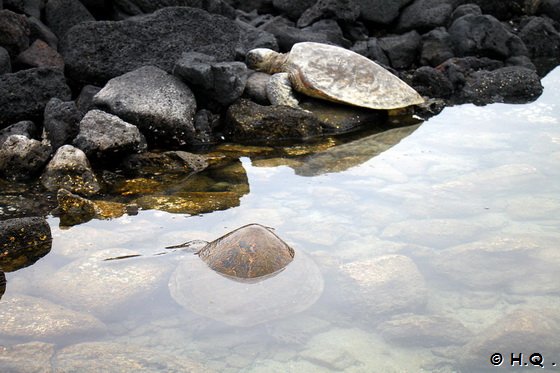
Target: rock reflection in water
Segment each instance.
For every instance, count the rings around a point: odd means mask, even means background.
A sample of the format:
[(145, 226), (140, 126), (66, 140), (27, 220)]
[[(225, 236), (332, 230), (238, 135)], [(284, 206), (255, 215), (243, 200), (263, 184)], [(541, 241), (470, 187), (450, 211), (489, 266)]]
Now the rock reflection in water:
[(1, 271), (0, 272), (0, 299), (1, 299), (5, 292), (6, 288), (6, 280), (5, 273)]

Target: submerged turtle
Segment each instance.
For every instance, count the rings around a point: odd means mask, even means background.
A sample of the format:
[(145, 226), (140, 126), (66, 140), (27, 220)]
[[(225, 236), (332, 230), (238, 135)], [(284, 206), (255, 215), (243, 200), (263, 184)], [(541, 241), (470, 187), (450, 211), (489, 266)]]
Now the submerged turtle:
[[(323, 290), (323, 281), (320, 271), (313, 261), (301, 251), (297, 253), (268, 228), (258, 224), (249, 224), (233, 231), (205, 245), (196, 252), (197, 256), (183, 260), (173, 274), (169, 282), (170, 293), (175, 301), (185, 308), (199, 314), (231, 325), (250, 326), (280, 318), (303, 311), (316, 302)], [(172, 247), (196, 246), (189, 243)], [(198, 244), (205, 243), (198, 240)]]
[(312, 42), (303, 42), (294, 44), (290, 52), (283, 54), (264, 48), (260, 48), (249, 51), (246, 57), (247, 66), (252, 69), (273, 74), (267, 85), (267, 96), (272, 104), (298, 107), (298, 100), (294, 97), (292, 89), (309, 96), (336, 102), (374, 109), (389, 110), (420, 104), (424, 102), (423, 98), (412, 88), (400, 79), (373, 61), (354, 52), (340, 47)]

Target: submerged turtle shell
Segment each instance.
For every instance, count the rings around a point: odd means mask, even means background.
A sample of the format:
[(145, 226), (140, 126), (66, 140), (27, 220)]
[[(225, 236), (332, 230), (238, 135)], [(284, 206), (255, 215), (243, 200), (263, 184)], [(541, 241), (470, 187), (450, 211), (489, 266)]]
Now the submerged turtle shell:
[(259, 224), (250, 224), (237, 229), (207, 244), (198, 253), (201, 259), (212, 269), (225, 275), (243, 279), (255, 278), (269, 275), (281, 270), (293, 260), (295, 251), (269, 229)]
[[(298, 251), (296, 255), (288, 246), (265, 227), (250, 225), (239, 229), (205, 246), (200, 252), (201, 257), (206, 257), (206, 251), (212, 252), (224, 246), (223, 241), (228, 242), (247, 243), (244, 239), (262, 235), (271, 239), (268, 232), (275, 237), (273, 246), (281, 249), (285, 257), (286, 251), (291, 260), (279, 269), (277, 265), (267, 268), (278, 268), (274, 271), (264, 276), (248, 278), (252, 281), (238, 281), (229, 274), (225, 276), (221, 273), (213, 270), (202, 260), (195, 256), (189, 256), (182, 261), (172, 275), (169, 282), (170, 293), (174, 300), (184, 308), (195, 313), (235, 326), (250, 326), (281, 318), (304, 311), (316, 302), (323, 290), (323, 279), (318, 267), (305, 253)], [(232, 263), (248, 260), (252, 254), (237, 256), (233, 262), (221, 262), (220, 267), (230, 267)], [(209, 246), (221, 240), (215, 247)], [(275, 240), (281, 241), (281, 246)], [(230, 241), (228, 237), (236, 239)]]
[(313, 97), (374, 109), (394, 109), (422, 103), (423, 99), (415, 90), (391, 73), (371, 60), (356, 53), (340, 47), (325, 44), (310, 42), (295, 43), (287, 58), (285, 69), (290, 75), (290, 79), (295, 89), (300, 92)]

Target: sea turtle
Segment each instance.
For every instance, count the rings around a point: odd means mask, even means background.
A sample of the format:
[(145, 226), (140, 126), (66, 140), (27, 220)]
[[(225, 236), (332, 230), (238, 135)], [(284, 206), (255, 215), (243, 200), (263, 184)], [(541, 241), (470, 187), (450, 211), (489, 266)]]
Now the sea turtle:
[(253, 49), (246, 54), (246, 62), (249, 68), (275, 75), (270, 78), (266, 88), (268, 99), (272, 104), (298, 107), (298, 100), (294, 97), (292, 89), (309, 96), (336, 102), (374, 109), (389, 110), (420, 104), (424, 102), (423, 98), (412, 88), (400, 79), (373, 61), (352, 51), (336, 46), (312, 42), (303, 42), (294, 44), (290, 52), (283, 54), (264, 48)]
[(209, 243), (202, 241), (195, 241), (172, 247), (198, 247), (204, 245), (194, 256), (185, 258), (173, 273), (169, 282), (170, 293), (174, 300), (183, 307), (198, 314), (235, 326), (251, 326), (300, 312), (314, 304), (323, 291), (323, 280), (317, 265), (301, 251), (296, 252), (268, 228), (258, 224), (250, 224), (239, 228)]

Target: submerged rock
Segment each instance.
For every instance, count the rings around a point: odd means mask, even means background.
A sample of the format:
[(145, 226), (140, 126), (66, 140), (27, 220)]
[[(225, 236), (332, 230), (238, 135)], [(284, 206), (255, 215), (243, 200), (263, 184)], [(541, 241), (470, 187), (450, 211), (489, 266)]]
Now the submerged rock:
[(84, 23), (74, 27), (62, 38), (60, 49), (66, 64), (68, 76), (79, 83), (103, 85), (107, 80), (147, 65), (153, 65), (170, 72), (182, 53), (192, 51), (204, 53), (216, 57), (219, 61), (233, 60), (240, 33), (238, 26), (232, 20), (198, 9), (186, 7), (169, 7), (144, 16), (135, 17), (122, 21), (107, 21)]
[(419, 271), (415, 263), (408, 257), (401, 255), (387, 255), (376, 258), (358, 261), (342, 265), (339, 270), (351, 280), (344, 290), (345, 296), (356, 308), (357, 312), (361, 315), (374, 318), (378, 315), (403, 311), (409, 312), (424, 306), (427, 300), (427, 289), (423, 275)]
[(105, 342), (87, 342), (68, 346), (57, 352), (56, 357), (57, 367), (60, 371), (69, 372), (79, 371), (84, 373), (105, 372), (148, 372), (163, 371), (172, 373), (189, 372), (205, 372), (212, 373), (212, 370), (200, 363), (187, 357), (158, 351), (153, 348), (142, 347), (127, 343)]
[(170, 268), (164, 263), (152, 258), (148, 260), (130, 258), (139, 255), (136, 251), (124, 249), (107, 249), (95, 253), (88, 257), (78, 259), (66, 265), (44, 280), (38, 285), (45, 296), (58, 301), (75, 309), (91, 313), (104, 319), (118, 320), (124, 317), (122, 311), (131, 309), (131, 307), (140, 305), (152, 296), (163, 285), (169, 274)]
[(186, 174), (199, 172), (207, 168), (209, 164), (207, 156), (181, 151), (166, 151), (168, 152), (157, 153), (147, 152), (139, 154), (132, 154), (123, 159), (120, 165), (125, 171), (135, 174), (148, 175), (161, 174), (162, 172), (169, 173), (177, 173)]
[(50, 368), (55, 349), (55, 345), (50, 343), (38, 342), (31, 342), (27, 343), (19, 344), (8, 346), (0, 346), (0, 367), (7, 372), (41, 372), (50, 373), (53, 371)]
[(2, 307), (0, 307), (0, 319), (2, 319), (2, 323), (0, 323), (0, 334), (7, 337), (33, 339), (41, 341), (47, 341), (62, 337), (69, 338), (73, 336), (77, 336), (101, 334), (106, 331), (105, 325), (96, 318), (86, 313), (81, 313), (48, 301), (43, 299), (24, 295), (13, 295), (9, 297), (2, 298)]
[(0, 271), (9, 272), (31, 265), (50, 251), (52, 244), (52, 240), (50, 226), (44, 218), (36, 217), (31, 217), (27, 218), (17, 218), (0, 221)]
[(196, 109), (196, 100), (190, 88), (179, 79), (154, 66), (145, 66), (110, 80), (104, 88), (94, 96), (94, 105), (107, 111), (138, 127), (150, 144), (156, 144), (172, 146), (179, 146), (191, 143), (195, 135), (193, 120)]
[(41, 182), (46, 189), (52, 192), (55, 192), (62, 188), (72, 192), (87, 196), (95, 194), (101, 189), (101, 187), (94, 173), (84, 152), (81, 150), (71, 145), (65, 145), (59, 148), (47, 166), (41, 178)]

